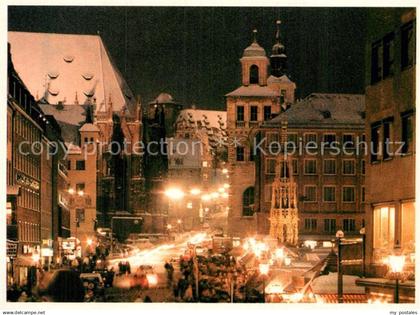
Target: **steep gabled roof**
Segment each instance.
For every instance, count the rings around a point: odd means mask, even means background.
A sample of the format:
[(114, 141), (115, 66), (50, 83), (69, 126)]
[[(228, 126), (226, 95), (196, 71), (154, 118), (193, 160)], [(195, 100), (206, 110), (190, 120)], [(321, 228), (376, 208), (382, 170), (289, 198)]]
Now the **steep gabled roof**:
[(80, 104), (85, 104), (96, 99), (97, 111), (106, 111), (105, 106), (100, 106), (107, 103), (110, 95), (114, 110), (118, 112), (123, 108), (127, 108), (133, 115), (135, 111), (135, 101), (134, 96), (113, 62), (100, 36), (96, 35), (84, 35), (22, 32), (8, 32), (8, 40), (11, 45), (11, 55), (16, 70), (32, 94), (39, 99), (43, 98), (50, 104), (56, 104), (60, 102), (65, 105)]

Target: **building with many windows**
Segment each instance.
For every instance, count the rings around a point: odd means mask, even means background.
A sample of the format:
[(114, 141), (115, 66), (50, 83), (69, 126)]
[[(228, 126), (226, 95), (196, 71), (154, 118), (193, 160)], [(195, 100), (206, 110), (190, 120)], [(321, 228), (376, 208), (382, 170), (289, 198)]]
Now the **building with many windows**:
[[(68, 222), (68, 212), (59, 210), (58, 197), (67, 186), (66, 177), (59, 179), (59, 172), (66, 172), (65, 168), (58, 169), (63, 165), (64, 146), (61, 136), (61, 130), (53, 117), (45, 115), (16, 71), (12, 59), (9, 45), (8, 68), (7, 130), (7, 235), (8, 283), (16, 283), (20, 285), (32, 285), (35, 279), (32, 267), (36, 264), (50, 262), (53, 256), (57, 257), (58, 252), (54, 250), (54, 241), (66, 235), (63, 229), (56, 229), (55, 222)], [(62, 202), (61, 207), (67, 208), (66, 202)]]
[[(365, 194), (364, 183), (365, 161), (362, 150), (358, 143), (364, 141), (364, 95), (313, 93), (301, 101), (295, 102), (294, 93), (296, 86), (286, 75), (286, 55), (277, 30), (276, 41), (269, 60), (266, 56), (264, 49), (257, 44), (256, 40), (245, 50), (241, 59), (242, 69), (242, 86), (226, 95), (227, 112), (228, 154), (229, 174), (232, 188), (229, 203), (229, 234), (236, 235), (270, 234), (280, 240), (297, 243), (297, 233), (299, 240), (309, 239), (330, 240), (339, 228), (351, 235), (359, 235), (359, 231), (364, 225), (364, 202)], [(297, 149), (282, 160), (285, 141)], [(305, 147), (307, 143), (316, 147), (306, 153)], [(276, 218), (270, 217), (270, 213), (278, 213)], [(268, 65), (272, 74), (268, 77)], [(286, 207), (281, 207), (281, 199)], [(287, 220), (286, 229), (282, 227)]]
[(261, 144), (256, 165), (256, 194), (255, 211), (266, 217), (257, 228), (260, 234), (268, 234), (270, 221), (269, 217), (273, 196), (273, 187), (280, 158), (287, 154), (287, 161), (290, 166), (290, 175), (296, 186), (296, 206), (298, 210), (298, 226), (299, 240), (330, 240), (340, 228), (347, 235), (359, 235), (359, 231), (364, 225), (364, 202), (365, 194), (364, 181), (365, 173), (364, 144), (364, 95), (326, 94), (315, 93), (302, 100), (293, 104), (291, 108), (261, 125), (259, 138)]
[[(375, 277), (359, 282), (367, 287), (372, 299), (378, 298), (393, 301), (394, 281), (386, 280), (388, 267), (385, 263), (388, 255), (404, 255), (405, 259), (404, 273), (406, 278), (413, 279), (415, 262), (415, 112), (415, 84), (416, 64), (415, 60), (416, 22), (416, 9), (400, 8), (402, 9), (384, 9), (370, 13), (368, 17), (368, 31), (366, 51), (368, 67), (366, 73), (366, 131), (370, 146), (370, 150), (366, 166), (366, 240), (368, 276)], [(407, 281), (401, 291), (400, 302), (414, 302), (414, 282)]]

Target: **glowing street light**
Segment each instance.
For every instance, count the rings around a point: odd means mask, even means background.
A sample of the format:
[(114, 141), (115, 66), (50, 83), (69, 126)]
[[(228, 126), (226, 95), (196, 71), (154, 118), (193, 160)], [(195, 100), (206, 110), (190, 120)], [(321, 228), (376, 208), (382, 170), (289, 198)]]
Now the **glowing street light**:
[(93, 242), (92, 239), (87, 239), (87, 242), (88, 246), (91, 246)]
[(177, 188), (170, 188), (165, 191), (165, 195), (169, 198), (175, 200), (179, 200), (183, 198), (185, 194), (181, 189)]
[(275, 251), (275, 257), (278, 259), (283, 259), (284, 257), (284, 249), (282, 248), (277, 248)]
[(218, 192), (223, 193), (225, 192), (225, 188), (223, 187), (222, 187), (218, 189)]
[(223, 170), (222, 168), (222, 173), (224, 174), (228, 174), (228, 169), (224, 168)]
[(227, 183), (226, 183), (222, 186), (226, 189), (230, 188), (230, 185)]
[(206, 201), (204, 202), (209, 201), (211, 200), (211, 196), (209, 194), (205, 194), (201, 197), (202, 201)]
[(396, 283), (395, 288), (394, 299), (394, 303), (399, 303), (399, 281), (403, 271), (405, 262), (405, 256), (403, 255), (391, 255), (389, 256), (388, 257), (388, 263), (390, 270), (391, 274), (391, 278), (395, 278)]
[(170, 230), (172, 229), (172, 225), (171, 224), (167, 224), (167, 229)]
[(73, 188), (69, 188), (68, 191), (69, 194), (74, 194), (74, 192), (75, 192)]
[(81, 190), (79, 191), (78, 192), (79, 197), (80, 196), (84, 196), (84, 192), (85, 191)]
[(268, 275), (269, 271), (269, 264), (259, 264), (259, 270), (262, 275)]
[(392, 273), (401, 273), (403, 269), (405, 262), (405, 256), (401, 255), (392, 255), (388, 257), (388, 263)]
[(212, 192), (210, 196), (212, 197), (210, 198), (217, 199), (219, 197), (219, 193), (217, 192)]
[(201, 190), (197, 188), (194, 188), (190, 190), (190, 193), (195, 196), (199, 195), (201, 192)]
[(181, 218), (180, 220), (179, 218), (177, 221), (178, 224), (181, 224), (182, 222)]

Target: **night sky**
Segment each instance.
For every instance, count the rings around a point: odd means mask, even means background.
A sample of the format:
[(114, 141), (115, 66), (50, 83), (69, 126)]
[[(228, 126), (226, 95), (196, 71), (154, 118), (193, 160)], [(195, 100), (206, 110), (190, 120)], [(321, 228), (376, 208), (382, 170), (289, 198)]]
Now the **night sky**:
[(304, 97), (313, 92), (344, 93), (364, 93), (364, 43), (367, 9), (349, 8), (248, 8), (116, 7), (20, 7), (9, 7), (9, 30), (18, 31), (84, 34), (95, 34), (99, 32), (114, 61), (135, 94), (139, 94), (144, 102), (149, 102), (161, 92), (169, 92), (178, 101), (187, 106), (194, 104), (201, 108), (224, 109), (224, 95), (240, 85), (240, 58), (244, 49), (252, 42), (252, 29), (258, 29), (258, 42), (270, 54), (275, 38), (275, 20), (282, 19), (281, 38), (288, 56), (288, 74), (297, 85), (297, 97)]

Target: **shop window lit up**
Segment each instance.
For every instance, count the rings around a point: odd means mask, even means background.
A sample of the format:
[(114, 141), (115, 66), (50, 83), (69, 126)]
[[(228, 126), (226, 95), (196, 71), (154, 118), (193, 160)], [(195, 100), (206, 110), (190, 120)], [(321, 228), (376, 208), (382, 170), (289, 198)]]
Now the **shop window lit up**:
[(388, 254), (394, 249), (395, 231), (395, 207), (383, 206), (374, 208), (374, 251), (375, 259), (378, 263), (381, 259), (382, 261), (383, 256)]

